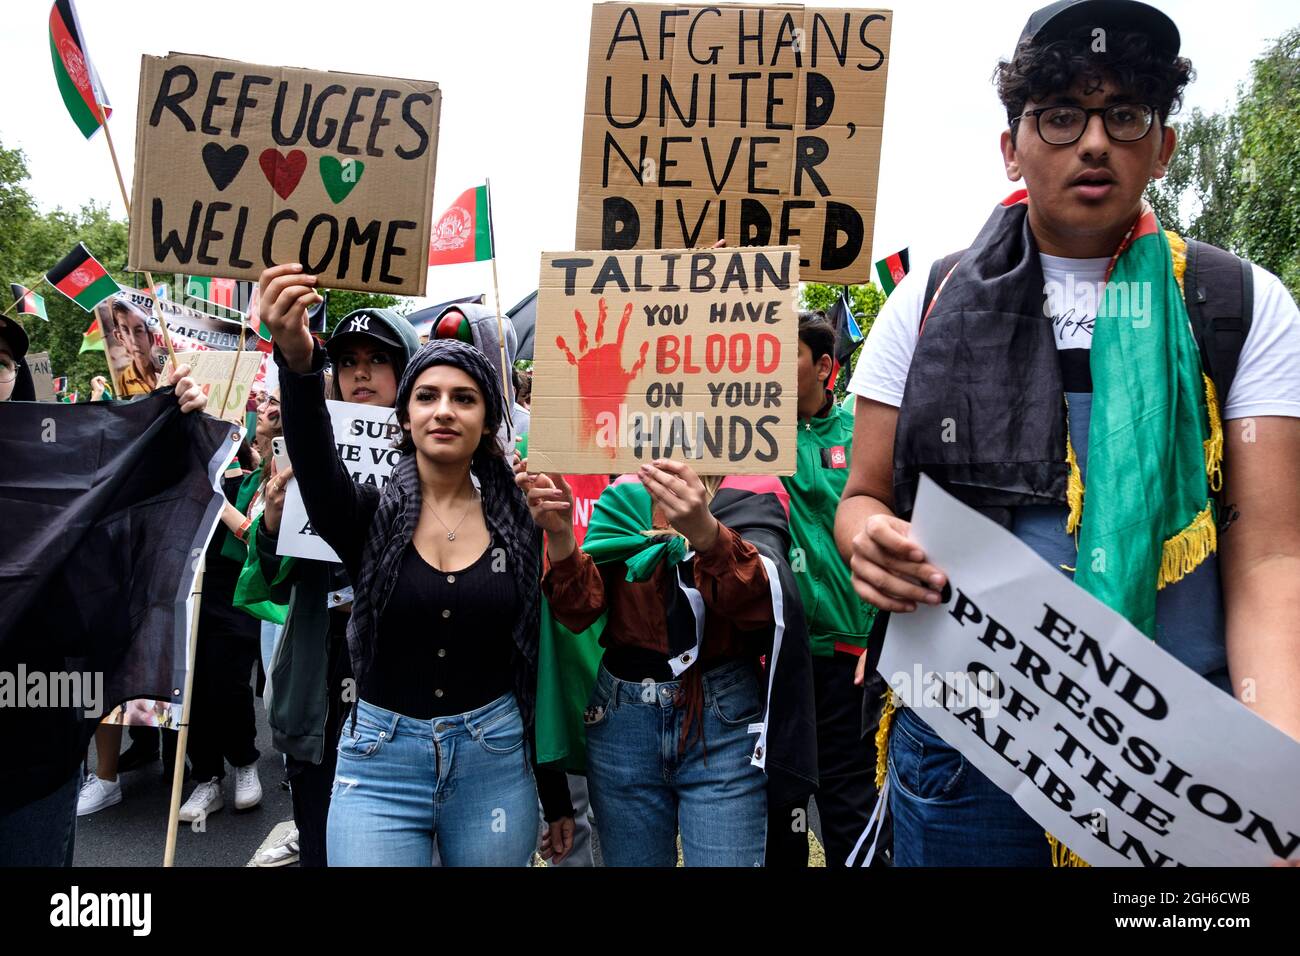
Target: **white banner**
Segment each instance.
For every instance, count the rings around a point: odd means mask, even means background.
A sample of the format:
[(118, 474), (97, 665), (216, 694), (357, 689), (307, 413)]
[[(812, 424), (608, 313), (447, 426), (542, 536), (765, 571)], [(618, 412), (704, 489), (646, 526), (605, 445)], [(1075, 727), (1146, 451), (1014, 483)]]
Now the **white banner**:
[[(327, 405), (333, 426), (335, 443), (339, 455), (354, 481), (384, 487), (399, 457), (393, 441), (401, 434), (394, 409), (328, 400)], [(278, 554), (335, 562), (339, 560), (334, 551), (311, 529), (296, 476), (288, 484), (278, 540)], [(290, 457), (292, 465), (292, 448), (288, 448)]]
[(923, 477), (912, 522), (912, 536), (950, 580), (944, 603), (892, 616), (878, 670), (910, 708), (1044, 827), (1093, 866), (1258, 866), (1300, 856), (1300, 744), (1189, 669), (995, 523), (968, 508)]

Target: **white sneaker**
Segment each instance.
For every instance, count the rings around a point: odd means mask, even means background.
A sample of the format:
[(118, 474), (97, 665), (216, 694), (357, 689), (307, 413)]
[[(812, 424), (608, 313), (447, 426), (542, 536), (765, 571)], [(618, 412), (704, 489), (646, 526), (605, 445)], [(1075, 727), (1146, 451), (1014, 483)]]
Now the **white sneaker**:
[(122, 800), (120, 781), (106, 781), (92, 773), (85, 778), (78, 797), (76, 816), (89, 815), (107, 807), (119, 804)]
[(288, 865), (299, 861), (299, 831), (295, 828), (286, 833), (277, 843), (260, 851), (254, 858), (254, 865), (258, 867), (278, 867)]
[(204, 818), (209, 814), (221, 810), (224, 804), (221, 788), (221, 781), (217, 778), (213, 778), (209, 781), (198, 785), (179, 811), (179, 820), (188, 823)]
[(239, 810), (248, 809), (259, 804), (262, 798), (263, 793), (255, 763), (248, 766), (235, 768), (236, 786), (235, 808)]

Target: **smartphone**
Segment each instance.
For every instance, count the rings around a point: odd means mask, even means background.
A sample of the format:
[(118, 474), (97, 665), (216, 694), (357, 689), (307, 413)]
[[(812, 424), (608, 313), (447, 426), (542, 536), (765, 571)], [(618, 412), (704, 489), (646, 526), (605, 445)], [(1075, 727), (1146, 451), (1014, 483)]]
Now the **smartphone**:
[(272, 448), (273, 456), (276, 472), (279, 473), (289, 468), (291, 463), (288, 456), (283, 436), (272, 438)]

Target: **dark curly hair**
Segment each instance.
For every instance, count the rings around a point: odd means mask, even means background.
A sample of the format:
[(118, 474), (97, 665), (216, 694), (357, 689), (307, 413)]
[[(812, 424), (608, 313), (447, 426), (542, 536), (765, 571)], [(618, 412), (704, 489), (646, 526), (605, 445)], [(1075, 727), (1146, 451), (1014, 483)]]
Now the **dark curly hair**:
[(1162, 123), (1181, 108), (1184, 87), (1196, 77), (1190, 59), (1159, 53), (1145, 33), (1111, 29), (1105, 34), (1105, 51), (1093, 51), (1094, 38), (1092, 26), (1077, 27), (1060, 39), (1040, 45), (1028, 40), (1019, 45), (1010, 61), (1000, 60), (993, 78), (1013, 131), (1029, 99), (1040, 101), (1050, 94), (1067, 91), (1080, 79), (1096, 84), (1107, 78), (1138, 101), (1157, 109)]
[(798, 313), (798, 336), (801, 342), (809, 347), (813, 362), (817, 362), (823, 355), (831, 355), (834, 359), (836, 340), (836, 330), (824, 312), (820, 310), (802, 311)]

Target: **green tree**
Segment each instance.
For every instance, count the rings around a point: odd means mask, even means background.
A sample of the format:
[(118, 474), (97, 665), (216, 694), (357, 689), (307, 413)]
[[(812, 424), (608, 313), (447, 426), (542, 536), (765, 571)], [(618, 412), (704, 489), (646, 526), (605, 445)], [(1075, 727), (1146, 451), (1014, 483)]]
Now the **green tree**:
[[(1237, 168), (1241, 160), (1240, 127), (1234, 113), (1210, 114), (1194, 109), (1186, 120), (1172, 124), (1177, 134), (1178, 144), (1164, 178), (1153, 182), (1147, 194), (1163, 227), (1177, 231), (1180, 235), (1227, 249), (1233, 249), (1235, 238), (1233, 224), (1239, 191)], [(1184, 204), (1191, 207), (1184, 216)]]
[(1180, 141), (1164, 179), (1154, 182), (1147, 193), (1162, 223), (1188, 237), (1207, 242), (1241, 255), (1279, 276), (1295, 297), (1300, 299), (1300, 30), (1297, 26), (1274, 43), (1263, 56), (1252, 63), (1249, 81), (1240, 88), (1234, 106), (1222, 113), (1206, 114), (1194, 109), (1187, 120), (1173, 124)]
[(328, 295), (326, 328), (329, 332), (346, 315), (359, 309), (374, 309), (391, 308), (404, 315), (410, 311), (411, 303), (409, 298), (379, 293), (373, 293), (342, 290), (330, 290)]
[(1300, 299), (1300, 26), (1282, 36), (1264, 56), (1252, 63), (1251, 86), (1240, 96), (1236, 112), (1240, 123), (1242, 159), (1235, 170), (1239, 199), (1234, 208), (1233, 228), (1243, 255), (1279, 276), (1295, 297)]
[[(883, 288), (873, 283), (849, 287), (850, 303), (865, 339), (886, 298)], [(808, 282), (802, 284), (800, 301), (802, 309), (827, 312), (839, 300), (844, 287), (825, 283)], [(834, 389), (838, 401), (846, 394), (848, 383), (861, 350), (857, 349), (851, 356), (837, 379)]]

